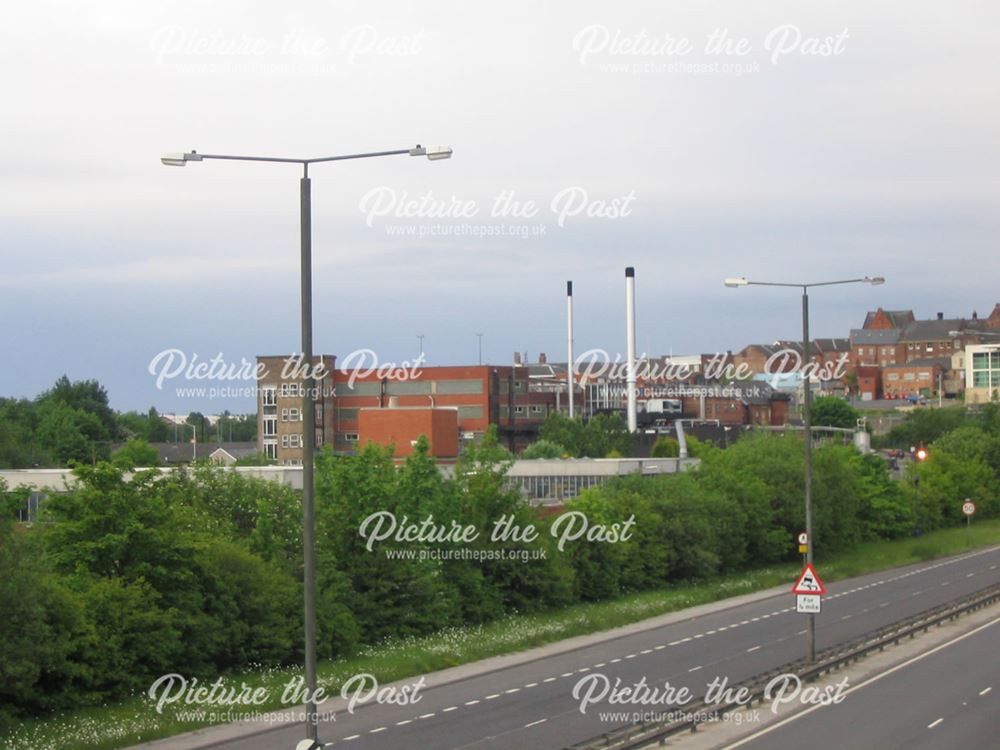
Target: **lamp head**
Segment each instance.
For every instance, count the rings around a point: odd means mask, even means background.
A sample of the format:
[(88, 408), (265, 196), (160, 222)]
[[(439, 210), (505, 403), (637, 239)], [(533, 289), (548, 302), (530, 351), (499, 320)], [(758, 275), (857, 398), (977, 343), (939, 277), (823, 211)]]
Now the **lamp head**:
[(732, 277), (724, 279), (725, 286), (733, 288), (745, 286), (749, 284), (748, 280), (744, 277)]
[(448, 159), (452, 157), (453, 152), (452, 148), (448, 146), (440, 146), (424, 147), (419, 144), (413, 148), (409, 152), (411, 156), (426, 156), (430, 161)]
[(193, 150), (191, 152), (179, 153), (169, 153), (161, 155), (161, 164), (168, 166), (174, 166), (181, 167), (185, 166), (188, 161), (202, 161), (202, 156)]

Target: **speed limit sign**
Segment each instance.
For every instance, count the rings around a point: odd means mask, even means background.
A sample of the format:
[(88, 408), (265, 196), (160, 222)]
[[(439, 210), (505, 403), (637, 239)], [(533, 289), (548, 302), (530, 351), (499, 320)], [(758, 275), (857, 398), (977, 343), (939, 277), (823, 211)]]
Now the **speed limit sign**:
[(976, 511), (976, 507), (973, 501), (967, 501), (963, 503), (962, 510), (963, 514), (967, 516), (972, 516)]

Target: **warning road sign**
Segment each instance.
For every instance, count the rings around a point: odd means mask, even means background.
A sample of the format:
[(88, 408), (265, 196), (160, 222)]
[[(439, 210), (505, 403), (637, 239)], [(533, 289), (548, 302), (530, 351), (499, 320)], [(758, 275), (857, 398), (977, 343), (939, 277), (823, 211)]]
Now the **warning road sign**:
[(812, 564), (808, 563), (800, 575), (792, 591), (798, 595), (821, 595), (826, 594), (826, 590), (822, 582), (818, 576)]

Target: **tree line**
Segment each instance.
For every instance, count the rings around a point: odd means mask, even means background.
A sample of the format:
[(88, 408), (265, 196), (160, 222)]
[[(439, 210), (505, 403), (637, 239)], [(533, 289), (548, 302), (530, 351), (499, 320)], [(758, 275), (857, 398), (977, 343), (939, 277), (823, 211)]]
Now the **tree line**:
[[(685, 474), (623, 477), (568, 502), (566, 510), (582, 512), (592, 527), (630, 523), (630, 537), (613, 544), (576, 539), (560, 550), (551, 531), (559, 516), (543, 515), (511, 487), (506, 475), (512, 458), (490, 433), (461, 457), (451, 478), (443, 476), (420, 439), (413, 454), (397, 464), (390, 449), (370, 444), (354, 456), (319, 455), (316, 465), (319, 653), (324, 658), (339, 658), (388, 639), (428, 634), (449, 626), (488, 622), (508, 614), (550, 610), (798, 558), (794, 539), (804, 525), (802, 441), (795, 435), (751, 434), (725, 449), (701, 445), (701, 466)], [(301, 663), (301, 494), (283, 485), (208, 466), (127, 475), (120, 466), (100, 462), (75, 468), (76, 485), (47, 499), (40, 524), (16, 526), (14, 508), (25, 499), (26, 489), (0, 488), (0, 649), (0, 723), (22, 716), (116, 700), (142, 690), (165, 671), (207, 677), (254, 666)], [(910, 476), (894, 482), (882, 458), (831, 442), (813, 452), (816, 555), (823, 556), (869, 540), (892, 539), (961, 522), (961, 501), (975, 499), (979, 517), (997, 517), (1000, 480), (1000, 409), (987, 407), (933, 441), (920, 471), (919, 507)], [(539, 532), (531, 541), (494, 541), (485, 533), (471, 542), (411, 543), (388, 539), (369, 551), (358, 529), (371, 514), (385, 511), (414, 522), (432, 516), (435, 523), (488, 529), (499, 519)], [(531, 555), (461, 556), (470, 552), (523, 552)], [(393, 554), (409, 550), (436, 552), (425, 557)]]
[(110, 460), (115, 444), (135, 440), (147, 443), (189, 440), (194, 433), (202, 443), (212, 439), (223, 441), (251, 441), (256, 439), (256, 415), (238, 416), (225, 412), (213, 428), (200, 412), (191, 412), (185, 422), (191, 429), (182, 427), (179, 433), (152, 407), (146, 412), (117, 412), (111, 408), (106, 389), (96, 380), (72, 381), (64, 375), (51, 387), (33, 399), (0, 398), (0, 469), (64, 467), (76, 462), (93, 464), (101, 460)]

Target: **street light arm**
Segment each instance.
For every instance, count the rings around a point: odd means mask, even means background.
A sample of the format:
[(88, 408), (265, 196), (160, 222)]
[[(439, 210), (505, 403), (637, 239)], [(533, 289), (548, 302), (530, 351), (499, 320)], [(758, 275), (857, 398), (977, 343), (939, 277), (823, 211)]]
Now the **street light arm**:
[(193, 150), (189, 152), (178, 154), (167, 154), (160, 158), (164, 164), (171, 166), (183, 166), (190, 161), (201, 161), (206, 159), (282, 163), (292, 163), (305, 165), (317, 163), (398, 155), (425, 156), (431, 160), (449, 159), (453, 150), (447, 146), (425, 147), (418, 145), (412, 148), (312, 158), (295, 158), (213, 154), (203, 154)]
[(884, 284), (884, 277), (874, 277), (866, 276), (866, 277), (825, 282), (806, 283), (772, 282), (751, 281), (743, 278), (726, 280), (726, 286), (746, 286), (753, 285), (760, 286), (787, 287), (798, 288), (804, 290), (815, 287), (847, 284), (854, 283), (869, 283), (875, 285)]

